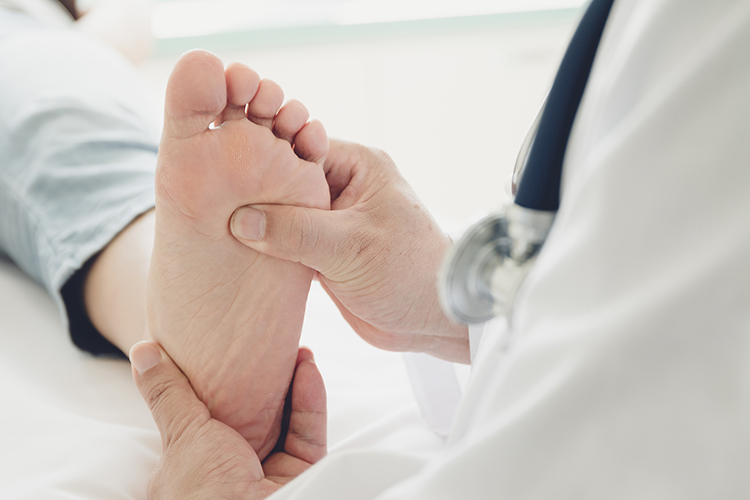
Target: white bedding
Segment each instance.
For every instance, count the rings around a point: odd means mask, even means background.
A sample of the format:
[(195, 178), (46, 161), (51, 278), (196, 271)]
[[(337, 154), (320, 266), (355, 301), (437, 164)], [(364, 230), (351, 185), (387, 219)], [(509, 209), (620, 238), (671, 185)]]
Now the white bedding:
[[(0, 260), (0, 392), (3, 396), (0, 412), (0, 496), (2, 500), (37, 500), (41, 499), (98, 500), (143, 499), (148, 476), (160, 453), (160, 439), (147, 408), (132, 383), (129, 363), (119, 360), (96, 358), (78, 350), (70, 341), (53, 302), (42, 288), (32, 282), (10, 263)], [(334, 448), (344, 440), (378, 421), (381, 426), (421, 423), (401, 355), (377, 350), (367, 345), (354, 334), (319, 286), (313, 284), (301, 343), (312, 347), (327, 385), (329, 399), (329, 442)], [(349, 446), (356, 446), (363, 439), (355, 436), (349, 440)]]

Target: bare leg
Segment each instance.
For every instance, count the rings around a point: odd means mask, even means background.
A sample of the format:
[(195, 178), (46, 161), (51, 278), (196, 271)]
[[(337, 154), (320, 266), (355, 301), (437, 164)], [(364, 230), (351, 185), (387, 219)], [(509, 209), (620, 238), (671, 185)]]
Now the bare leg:
[(135, 220), (114, 239), (103, 251), (96, 260), (88, 274), (84, 288), (84, 294), (86, 309), (92, 322), (100, 333), (126, 354), (134, 344), (144, 339), (146, 320), (146, 284), (154, 237), (155, 215), (153, 209)]

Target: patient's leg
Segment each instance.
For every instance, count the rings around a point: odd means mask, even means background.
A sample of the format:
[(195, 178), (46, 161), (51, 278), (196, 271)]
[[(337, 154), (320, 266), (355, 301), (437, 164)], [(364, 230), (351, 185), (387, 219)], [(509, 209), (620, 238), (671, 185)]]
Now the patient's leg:
[[(183, 56), (174, 68), (167, 89), (164, 129), (157, 162), (156, 187), (155, 238), (148, 281), (148, 327), (150, 335), (161, 343), (189, 378), (200, 398), (208, 405), (214, 417), (232, 426), (247, 438), (262, 458), (272, 449), (278, 436), (285, 395), (293, 374), (306, 299), (314, 272), (299, 264), (273, 259), (248, 249), (233, 238), (227, 224), (237, 206), (259, 203), (295, 204), (327, 210), (330, 197), (321, 164), (327, 151), (327, 138), (319, 122), (308, 123), (306, 110), (295, 102), (278, 111), (284, 95), (272, 81), (260, 81), (254, 71), (242, 65), (232, 65), (225, 71), (222, 62), (210, 53), (195, 51)], [(275, 137), (271, 127), (287, 139)], [(318, 163), (302, 160), (297, 154)]]
[[(0, 140), (0, 249), (51, 293), (70, 320), (72, 337), (79, 346), (94, 353), (115, 352), (93, 328), (84, 327), (90, 317), (96, 329), (125, 353), (145, 332), (146, 285), (157, 214), (161, 217), (161, 232), (157, 234), (158, 263), (165, 272), (190, 263), (175, 253), (172, 267), (165, 263), (171, 250), (190, 249), (187, 237), (204, 229), (218, 251), (204, 264), (196, 262), (192, 276), (205, 278), (218, 270), (228, 272), (240, 266), (238, 255), (245, 259), (246, 280), (236, 279), (236, 299), (223, 322), (211, 331), (221, 340), (205, 339), (205, 347), (193, 338), (190, 352), (174, 354), (218, 413), (230, 415), (233, 403), (242, 411), (255, 410), (258, 403), (267, 407), (267, 422), (274, 421), (279, 397), (273, 386), (254, 400), (266, 378), (285, 378), (284, 365), (273, 358), (294, 342), (290, 357), (294, 356), (309, 272), (293, 266), (265, 266), (243, 247), (234, 255), (230, 247), (222, 247), (221, 227), (232, 244), (239, 246), (227, 230), (230, 213), (241, 203), (271, 200), (307, 203), (303, 195), (297, 200), (293, 188), (320, 189), (313, 206), (327, 205), (327, 189), (318, 165), (307, 164), (314, 180), (297, 184), (288, 164), (262, 171), (264, 164), (247, 162), (281, 148), (271, 132), (243, 118), (241, 100), (250, 101), (250, 118), (267, 126), (274, 122), (277, 135), (293, 142), (298, 156), (318, 161), (328, 148), (324, 132), (314, 123), (305, 125), (306, 116), (300, 104), (288, 105), (275, 116), (281, 97), (269, 83), (256, 95), (246, 93), (259, 83), (240, 76), (248, 71), (236, 65), (225, 82), (223, 71), (204, 74), (191, 83), (190, 64), (176, 71), (168, 100), (170, 104), (159, 178), (161, 187), (192, 172), (198, 194), (186, 190), (177, 182), (173, 200), (200, 211), (195, 218), (181, 219), (179, 210), (167, 224), (170, 207), (161, 196), (158, 212), (154, 214), (154, 165), (157, 159), (157, 141), (151, 137), (150, 103), (133, 70), (108, 48), (71, 30), (46, 30), (26, 16), (0, 11), (0, 68), (2, 125), (5, 131)], [(200, 113), (174, 118), (197, 102), (194, 88), (225, 98), (223, 116), (231, 121), (204, 140), (197, 133), (191, 138), (177, 139), (174, 131), (211, 118)], [(160, 340), (170, 347), (187, 340), (168, 316)], [(189, 283), (155, 293), (155, 304), (178, 292), (187, 295)], [(220, 368), (238, 379), (228, 378), (225, 385), (241, 395), (213, 392), (220, 385)], [(253, 381), (243, 375), (267, 361), (270, 372)], [(260, 345), (223, 355), (230, 337), (236, 346), (244, 346), (261, 337)], [(230, 313), (244, 313), (248, 336), (240, 335)], [(237, 145), (262, 143), (261, 151), (226, 146), (232, 139)], [(290, 283), (302, 283), (302, 289), (290, 288), (287, 296), (281, 288), (287, 275)], [(297, 160), (287, 141), (281, 158)], [(241, 430), (255, 443), (264, 440), (246, 429)], [(220, 230), (211, 226), (225, 208)], [(29, 25), (13, 32), (19, 18)], [(200, 180), (200, 168), (207, 168), (211, 174)], [(252, 424), (252, 415), (236, 425)], [(168, 235), (176, 244), (164, 248)], [(261, 363), (264, 348), (272, 352)], [(256, 426), (261, 434), (275, 431)], [(94, 262), (90, 272), (82, 264)], [(272, 89), (270, 100), (263, 89)], [(224, 163), (216, 159), (230, 155)], [(210, 366), (211, 355), (218, 365)]]
[(151, 210), (136, 219), (109, 243), (94, 261), (85, 279), (83, 290), (85, 311), (98, 332), (124, 353), (128, 353), (134, 344), (143, 340), (146, 326), (146, 286), (149, 266), (154, 238), (155, 212)]
[[(159, 141), (151, 101), (132, 67), (112, 49), (71, 29), (52, 29), (28, 15), (0, 8), (0, 130), (0, 252), (5, 253), (25, 272), (49, 291), (70, 323), (71, 335), (77, 346), (95, 353), (113, 353), (117, 351), (90, 326), (83, 303), (82, 284), (87, 266), (111, 241), (130, 240), (126, 236), (148, 216), (129, 224), (154, 206), (154, 171)], [(145, 279), (153, 231), (146, 230), (137, 238), (139, 246), (122, 254), (126, 257), (110, 281), (117, 292), (105, 294), (116, 299), (101, 316), (112, 315), (120, 336), (109, 326), (100, 330), (124, 352), (142, 335), (145, 322)], [(141, 289), (139, 300), (122, 299), (126, 292)], [(93, 297), (102, 300), (102, 287)]]

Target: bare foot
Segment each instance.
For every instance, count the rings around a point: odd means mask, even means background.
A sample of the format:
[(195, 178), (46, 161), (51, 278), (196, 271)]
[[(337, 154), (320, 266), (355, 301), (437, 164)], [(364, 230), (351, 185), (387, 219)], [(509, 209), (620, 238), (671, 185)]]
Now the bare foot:
[(262, 459), (271, 451), (278, 437), (285, 398), (295, 366), (305, 305), (313, 272), (299, 264), (267, 257), (240, 244), (230, 233), (229, 220), (236, 207), (257, 203), (290, 204), (322, 209), (329, 209), (330, 197), (322, 166), (328, 147), (327, 135), (319, 122), (308, 122), (307, 110), (295, 100), (280, 108), (284, 94), (274, 82), (259, 79), (256, 73), (245, 65), (233, 64), (226, 69), (215, 55), (198, 50), (184, 54), (174, 68), (167, 87), (164, 129), (159, 151), (156, 176), (156, 231), (148, 284), (148, 334), (160, 343), (188, 377), (199, 397), (207, 404), (213, 417), (234, 428), (247, 439)]

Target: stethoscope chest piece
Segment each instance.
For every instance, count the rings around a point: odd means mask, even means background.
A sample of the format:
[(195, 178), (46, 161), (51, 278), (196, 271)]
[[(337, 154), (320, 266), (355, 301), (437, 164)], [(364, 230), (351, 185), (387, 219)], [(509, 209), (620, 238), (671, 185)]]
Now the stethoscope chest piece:
[(501, 214), (494, 214), (484, 218), (466, 230), (464, 237), (451, 247), (444, 261), (439, 277), (439, 284), (440, 297), (444, 310), (457, 321), (461, 323), (470, 323), (486, 321), (502, 312), (503, 304), (497, 302), (491, 289), (491, 277), (494, 269), (505, 260), (510, 243), (507, 231), (507, 219)]
[(467, 229), (462, 238), (449, 249), (438, 277), (441, 304), (446, 313), (459, 323), (468, 324), (485, 322), (496, 316), (509, 313), (518, 289), (532, 265), (547, 236), (556, 213), (527, 209), (514, 204), (503, 211), (487, 216)]

